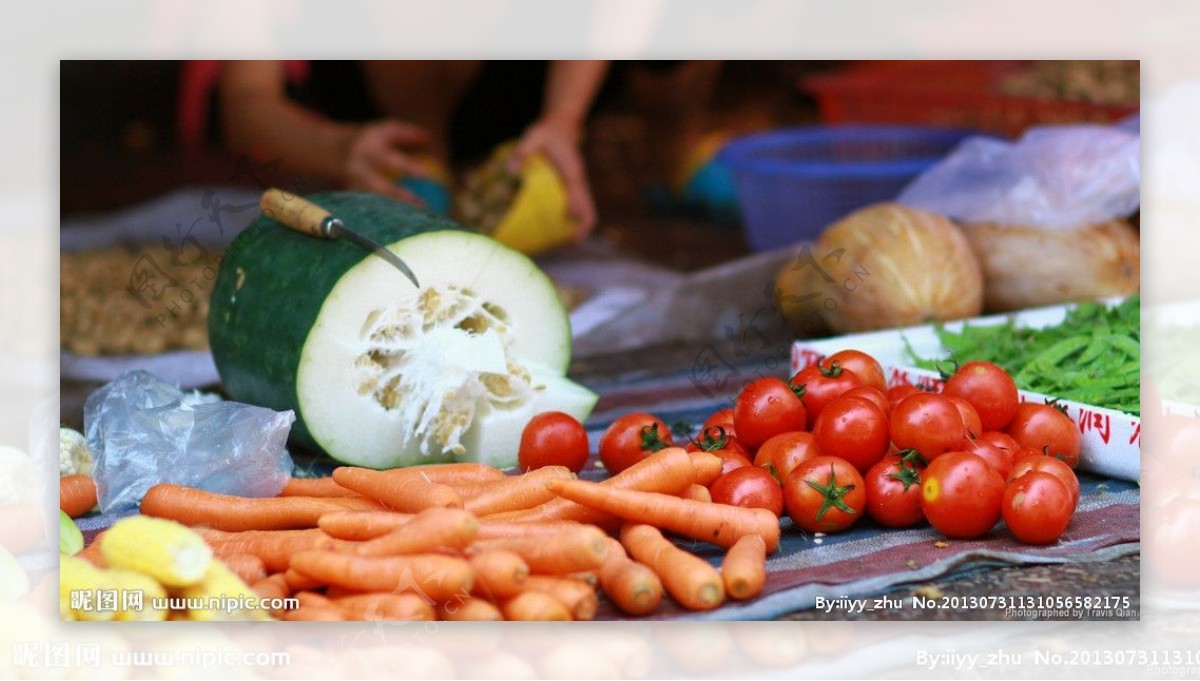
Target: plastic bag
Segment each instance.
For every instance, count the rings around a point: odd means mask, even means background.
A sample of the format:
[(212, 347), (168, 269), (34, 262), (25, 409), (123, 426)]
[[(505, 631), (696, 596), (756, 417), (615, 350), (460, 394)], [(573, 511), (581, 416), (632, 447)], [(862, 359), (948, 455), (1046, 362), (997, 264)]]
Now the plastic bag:
[(191, 396), (144, 370), (126, 372), (88, 396), (84, 410), (85, 430), (88, 444), (95, 456), (94, 474), (102, 513), (135, 509), (149, 488), (164, 481), (244, 497), (277, 496), (291, 475), (294, 465), (284, 447), (295, 416), (292, 411), (278, 412), (266, 408), (226, 401), (206, 401), (199, 395)]
[(900, 203), (936, 212), (964, 222), (991, 222), (1010, 225), (1064, 229), (1088, 226), (1132, 214), (1140, 203), (1140, 136), (1128, 126), (1069, 125), (1033, 128), (1016, 142), (976, 136), (965, 140), (947, 157), (913, 181), (897, 199)]

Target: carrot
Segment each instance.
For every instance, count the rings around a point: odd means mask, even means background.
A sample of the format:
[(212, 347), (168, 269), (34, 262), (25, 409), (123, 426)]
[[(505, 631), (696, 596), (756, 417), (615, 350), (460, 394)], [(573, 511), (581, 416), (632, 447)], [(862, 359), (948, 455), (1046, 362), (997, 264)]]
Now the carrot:
[(668, 593), (683, 607), (694, 610), (707, 610), (715, 608), (723, 603), (725, 596), (721, 574), (706, 561), (676, 546), (668, 540), (653, 526), (642, 524), (626, 524), (621, 531), (621, 542), (631, 557), (651, 568), (659, 577)]
[(369, 593), (356, 589), (336, 585), (327, 586), (324, 593), (328, 597), (332, 599), (343, 598), (342, 597), (363, 595)]
[(694, 470), (693, 483), (705, 487), (711, 484), (721, 475), (723, 462), (721, 458), (713, 454), (706, 452), (692, 452), (691, 457)]
[(227, 567), (246, 584), (252, 584), (266, 578), (267, 571), (263, 560), (257, 556), (249, 554), (233, 554), (219, 558)]
[(573, 619), (579, 621), (590, 620), (594, 618), (598, 605), (598, 598), (594, 588), (579, 580), (565, 577), (542, 575), (530, 575), (525, 583), (525, 589), (545, 593), (553, 597), (565, 606)]
[(503, 471), (489, 465), (476, 463), (442, 463), (400, 468), (383, 471), (383, 474), (393, 478), (418, 478), (428, 482), (446, 485), (466, 485), (485, 482), (503, 480), (508, 477)]
[(692, 484), (682, 495), (683, 498), (707, 503), (712, 501), (711, 493), (709, 491), (706, 487), (696, 484)]
[[(632, 489), (670, 494), (679, 494), (694, 482), (695, 474), (692, 457), (681, 448), (669, 447), (651, 455), (599, 484), (617, 489)], [(571, 520), (584, 523), (599, 524), (614, 528), (621, 524), (612, 515), (560, 498), (545, 503), (531, 509), (488, 516), (484, 521), (515, 521), (522, 522), (556, 520)]]
[(480, 598), (466, 598), (464, 599), (456, 599), (438, 604), (437, 611), (437, 619), (444, 621), (498, 621), (504, 619), (500, 610), (493, 604)]
[(60, 509), (72, 518), (81, 517), (97, 505), (97, 489), (93, 479), (90, 475), (76, 474), (60, 477)]
[(764, 541), (758, 535), (746, 535), (740, 539), (729, 549), (721, 566), (721, 573), (727, 593), (731, 598), (743, 600), (755, 597), (761, 592), (765, 582), (765, 572), (766, 550)]
[(385, 511), (352, 511), (328, 513), (319, 518), (318, 525), (329, 536), (346, 540), (361, 541), (373, 539), (386, 534), (401, 527), (413, 518), (412, 514), (406, 514), (383, 510)]
[(187, 525), (204, 526), (227, 531), (258, 530), (277, 530), (316, 527), (319, 516), (330, 512), (356, 510), (378, 510), (382, 507), (377, 502), (360, 498), (330, 498), (296, 497), (247, 498), (210, 492), (168, 483), (161, 483), (150, 487), (143, 499), (140, 511), (145, 515), (175, 520)]
[(432, 621), (436, 614), (432, 605), (428, 604), (421, 596), (413, 593), (373, 593), (345, 596), (332, 601), (349, 619), (361, 621), (397, 620), (410, 621)]
[(346, 618), (341, 610), (335, 607), (317, 606), (311, 606), (305, 607), (304, 606), (291, 610), (286, 610), (279, 614), (279, 618), (285, 621), (346, 621)]
[(469, 593), (473, 583), (472, 569), (466, 560), (437, 554), (423, 554), (402, 556), (372, 557), (325, 551), (304, 551), (293, 556), (290, 568), (321, 583), (372, 592), (396, 592), (413, 591), (433, 601), (447, 600), (456, 595)]
[(529, 567), (519, 554), (506, 550), (496, 549), (482, 551), (470, 556), (469, 561), (475, 579), (472, 591), (472, 595), (492, 600), (504, 599), (520, 593), (529, 574)]
[(278, 496), (294, 496), (331, 498), (346, 497), (355, 497), (360, 495), (340, 485), (330, 477), (308, 479), (304, 478), (290, 478)]
[(416, 515), (411, 521), (387, 534), (360, 544), (355, 549), (355, 553), (364, 556), (382, 556), (430, 552), (442, 549), (463, 550), (472, 542), (479, 528), (479, 521), (466, 510), (437, 507), (432, 507)]
[(502, 603), (501, 610), (506, 620), (521, 621), (567, 621), (571, 619), (570, 614), (566, 607), (556, 599), (549, 595), (538, 591), (526, 591)]
[(556, 498), (545, 488), (544, 481), (552, 478), (565, 479), (574, 479), (574, 474), (565, 466), (548, 466), (495, 483), (482, 490), (479, 494), (464, 501), (464, 508), (479, 516), (503, 512), (528, 509)]
[(340, 485), (381, 503), (390, 510), (414, 513), (430, 507), (441, 507), (462, 508), (462, 500), (453, 489), (415, 475), (394, 475), (392, 471), (385, 472), (355, 467), (338, 467), (333, 472), (333, 478)]
[(481, 540), (535, 536), (540, 536), (568, 531), (573, 531), (585, 525), (572, 521), (518, 522), (489, 522), (485, 521), (480, 524), (476, 539)]
[(695, 501), (665, 494), (606, 488), (599, 484), (578, 480), (549, 480), (546, 484), (553, 491), (567, 499), (590, 506), (633, 522), (649, 524), (694, 539), (729, 548), (741, 537), (750, 534), (762, 536), (769, 551), (774, 551), (778, 544), (780, 533), (778, 517), (769, 510)]
[(292, 592), (290, 586), (282, 573), (275, 573), (250, 585), (251, 589), (261, 598), (284, 598), (290, 596)]
[(106, 532), (101, 532), (94, 537), (91, 543), (75, 554), (76, 556), (84, 559), (91, 563), (95, 566), (101, 568), (107, 568), (107, 562), (105, 561), (101, 552), (101, 542)]
[(534, 573), (561, 574), (595, 569), (602, 564), (608, 546), (606, 534), (597, 527), (584, 525), (575, 530), (549, 534), (477, 541), (471, 547), (473, 551), (483, 551), (493, 549), (505, 549), (520, 555)]
[(330, 599), (323, 595), (310, 590), (303, 590), (295, 593), (294, 596), (301, 607), (320, 607), (337, 608), (337, 605)]
[(288, 566), (291, 555), (300, 551), (318, 549), (352, 551), (356, 544), (332, 538), (318, 529), (284, 530), (250, 530), (239, 532), (226, 532), (202, 528), (197, 530), (213, 550), (215, 556), (222, 558), (244, 554), (252, 555), (261, 559), (267, 572), (283, 572)]
[(303, 591), (310, 591), (326, 585), (321, 581), (290, 567), (282, 573), (285, 581), (293, 594)]
[(608, 556), (599, 571), (599, 579), (602, 590), (619, 610), (627, 614), (635, 616), (643, 616), (655, 610), (662, 599), (663, 586), (659, 577), (652, 569), (629, 558), (620, 542), (611, 538)]

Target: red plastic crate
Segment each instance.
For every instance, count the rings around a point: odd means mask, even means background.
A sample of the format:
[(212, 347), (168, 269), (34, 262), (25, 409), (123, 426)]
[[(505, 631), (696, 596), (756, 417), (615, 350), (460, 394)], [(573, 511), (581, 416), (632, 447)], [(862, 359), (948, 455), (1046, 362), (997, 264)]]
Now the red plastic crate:
[(828, 123), (893, 123), (920, 124), (973, 129), (1015, 137), (1032, 125), (1082, 122), (1113, 123), (1138, 111), (1138, 105), (1111, 105), (1086, 102), (1016, 97), (1001, 93), (996, 86), (1009, 74), (1026, 67), (1027, 63), (1006, 61), (893, 61), (857, 63), (842, 71), (805, 77), (800, 86), (817, 98), (822, 121)]

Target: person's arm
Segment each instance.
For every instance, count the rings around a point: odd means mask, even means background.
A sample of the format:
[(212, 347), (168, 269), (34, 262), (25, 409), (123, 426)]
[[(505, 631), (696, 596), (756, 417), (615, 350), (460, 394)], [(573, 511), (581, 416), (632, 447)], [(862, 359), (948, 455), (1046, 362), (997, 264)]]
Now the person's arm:
[(285, 77), (282, 63), (275, 61), (233, 61), (223, 63), (220, 83), (223, 122), (228, 146), (234, 151), (245, 152), (255, 149), (280, 160), (288, 173), (321, 175), (336, 180), (348, 188), (366, 190), (418, 203), (412, 194), (394, 184), (393, 179), (402, 174), (423, 175), (421, 168), (402, 152), (402, 148), (420, 145), (428, 141), (427, 134), (419, 128), (399, 121), (387, 120), (358, 125), (342, 123), (326, 119), (288, 100), (285, 93)]
[(593, 100), (610, 66), (607, 61), (586, 60), (582, 61), (557, 61), (550, 64), (541, 116), (525, 132), (518, 143), (516, 156), (518, 161), (535, 152), (543, 153), (558, 169), (567, 188), (568, 208), (577, 225), (577, 237), (582, 238), (592, 230), (596, 221), (596, 212), (580, 150), (584, 123)]

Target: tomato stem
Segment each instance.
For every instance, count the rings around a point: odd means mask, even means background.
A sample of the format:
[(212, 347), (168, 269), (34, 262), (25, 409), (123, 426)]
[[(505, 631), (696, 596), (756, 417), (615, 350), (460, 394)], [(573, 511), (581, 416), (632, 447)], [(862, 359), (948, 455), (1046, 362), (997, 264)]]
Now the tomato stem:
[[(729, 437), (722, 426), (710, 426), (704, 429), (699, 439), (693, 439), (692, 443), (699, 449), (706, 452), (714, 452), (726, 448), (729, 441)], [(714, 430), (716, 435), (711, 435)]]
[(856, 510), (846, 504), (843, 498), (851, 491), (855, 489), (854, 484), (838, 487), (836, 479), (836, 475), (833, 464), (830, 464), (830, 473), (827, 483), (823, 485), (811, 480), (805, 480), (806, 484), (823, 495), (824, 500), (816, 515), (816, 520), (821, 520), (830, 508), (836, 508), (850, 515), (857, 514)]
[(658, 434), (658, 423), (652, 423), (644, 426), (640, 429), (641, 439), (641, 449), (644, 451), (657, 452), (667, 447), (667, 445)]

